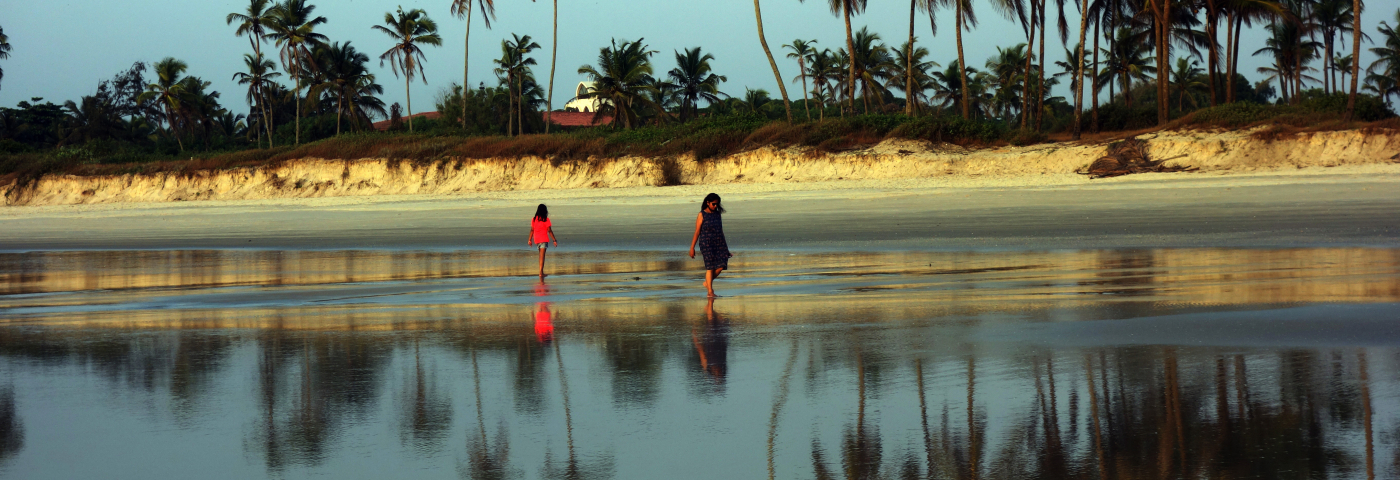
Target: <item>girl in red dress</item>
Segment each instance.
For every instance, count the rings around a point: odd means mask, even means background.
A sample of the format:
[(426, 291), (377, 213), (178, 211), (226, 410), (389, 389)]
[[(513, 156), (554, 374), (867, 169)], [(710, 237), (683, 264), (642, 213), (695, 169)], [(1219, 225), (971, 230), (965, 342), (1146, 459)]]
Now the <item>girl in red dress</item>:
[(537, 211), (531, 222), (530, 236), (527, 242), (528, 245), (538, 245), (539, 251), (539, 277), (543, 279), (546, 275), (544, 272), (545, 256), (548, 244), (553, 238), (554, 247), (558, 246), (557, 238), (552, 229), (552, 223), (549, 219), (547, 205), (541, 204), (537, 207)]

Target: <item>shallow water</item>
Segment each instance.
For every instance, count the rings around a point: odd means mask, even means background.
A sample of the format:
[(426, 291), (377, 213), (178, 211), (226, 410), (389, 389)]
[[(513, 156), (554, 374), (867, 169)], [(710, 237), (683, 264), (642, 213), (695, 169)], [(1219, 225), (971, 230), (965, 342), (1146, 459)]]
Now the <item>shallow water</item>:
[(7, 478), (305, 478), (756, 478), (1392, 478), (1400, 474), (1400, 250), (1381, 248), (943, 252), (744, 251), (717, 284), (721, 299), (705, 301), (695, 261), (673, 252), (631, 251), (551, 252), (547, 281), (535, 279), (533, 251), (291, 251), (269, 250), (42, 252), (0, 255), (0, 476)]

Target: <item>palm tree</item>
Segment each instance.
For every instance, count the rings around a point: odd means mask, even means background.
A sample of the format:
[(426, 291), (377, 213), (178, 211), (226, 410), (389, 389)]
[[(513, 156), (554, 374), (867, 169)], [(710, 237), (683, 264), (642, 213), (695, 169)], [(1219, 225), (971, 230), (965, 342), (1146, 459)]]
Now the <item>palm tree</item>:
[(893, 73), (895, 77), (903, 77), (907, 80), (901, 85), (895, 84), (896, 88), (902, 90), (906, 98), (906, 104), (913, 104), (913, 108), (905, 109), (911, 114), (919, 109), (921, 104), (929, 97), (923, 92), (936, 87), (933, 77), (928, 74), (928, 70), (940, 66), (935, 62), (925, 60), (929, 53), (927, 49), (922, 47), (915, 47), (909, 42), (900, 47), (900, 54), (896, 59), (896, 63)]
[(414, 76), (421, 76), (426, 85), (426, 78), (423, 74), (422, 62), (426, 60), (421, 45), (441, 46), (441, 38), (437, 33), (436, 23), (428, 17), (427, 13), (421, 9), (413, 9), (406, 12), (399, 6), (397, 14), (386, 12), (383, 25), (375, 25), (372, 29), (385, 33), (394, 41), (394, 45), (380, 56), (381, 67), (385, 61), (389, 61), (396, 78), (402, 73), (405, 80), (406, 102), (409, 128), (409, 132), (413, 132), (413, 120), (410, 85)]
[[(1028, 55), (1026, 51), (1028, 44), (1022, 43), (1008, 48), (997, 47), (998, 54), (988, 59), (985, 64), (986, 72), (994, 78), (997, 87), (994, 96), (997, 105), (996, 109), (1001, 116), (1009, 119), (1013, 110), (1019, 110), (1023, 113), (1030, 111), (1033, 107), (1033, 102), (1030, 97), (1025, 97), (1022, 88), (1029, 90), (1030, 81), (1022, 79), (1021, 67)], [(1018, 87), (1018, 83), (1023, 83), (1026, 87)]]
[(552, 23), (553, 21), (550, 74), (547, 97), (547, 106), (548, 116), (545, 120), (545, 134), (549, 133), (553, 110), (552, 97), (557, 59), (558, 14), (558, 0), (552, 0), (553, 8), (553, 12)]
[(819, 121), (824, 120), (824, 112), (827, 100), (832, 99), (830, 83), (832, 71), (839, 74), (840, 66), (829, 49), (825, 49), (812, 55), (808, 66), (806, 75), (813, 80), (813, 90), (819, 106)]
[[(1400, 31), (1383, 21), (1377, 28), (1383, 39), (1383, 46), (1370, 48), (1370, 51), (1379, 58), (1368, 67), (1368, 78), (1377, 77), (1372, 83), (1377, 85), (1377, 94), (1388, 102), (1389, 96), (1400, 93), (1396, 88), (1400, 83)], [(1396, 9), (1395, 18), (1398, 27), (1400, 27), (1400, 9)]]
[[(1206, 88), (1206, 84), (1199, 80), (1203, 72), (1198, 66), (1197, 61), (1186, 58), (1178, 58), (1176, 67), (1171, 73), (1171, 82), (1176, 90), (1179, 103), (1178, 110), (1184, 110), (1185, 101), (1191, 91)], [(1191, 96), (1192, 107), (1197, 106), (1195, 99)]]
[(710, 62), (715, 58), (709, 53), (702, 54), (700, 47), (686, 49), (685, 53), (675, 52), (677, 67), (668, 72), (668, 76), (680, 97), (680, 114), (682, 121), (695, 117), (698, 110), (698, 102), (702, 100), (712, 104), (720, 101), (723, 95), (718, 88), (720, 83), (727, 81), (727, 77), (714, 74)]
[(267, 35), (281, 48), (281, 60), (284, 69), (292, 78), (295, 85), (297, 115), (296, 113), (295, 142), (299, 144), (300, 135), (301, 101), (301, 81), (304, 76), (306, 68), (315, 68), (312, 56), (312, 50), (315, 46), (326, 42), (327, 37), (314, 31), (315, 27), (326, 22), (325, 17), (312, 17), (315, 6), (306, 4), (306, 0), (286, 0), (270, 9), (273, 21), (268, 27), (271, 32)]
[(516, 134), (523, 134), (523, 109), (521, 105), (523, 80), (530, 67), (537, 64), (535, 60), (527, 55), (541, 46), (534, 42), (529, 35), (523, 36), (512, 34), (515, 39), (502, 41), (502, 57), (494, 62), (501, 67), (495, 69), (496, 74), (506, 74), (508, 88), (511, 93), (511, 110), (508, 116), (507, 129), (507, 135), (511, 135), (511, 117), (516, 119)]
[(746, 89), (745, 96), (742, 103), (748, 110), (759, 113), (762, 107), (771, 101), (769, 94), (765, 89)]
[[(8, 37), (4, 34), (2, 26), (0, 29), (0, 59), (8, 59), (11, 51), (11, 47), (8, 41)], [(0, 69), (0, 80), (3, 80), (3, 69)]]
[(804, 97), (804, 110), (806, 113), (806, 119), (810, 122), (810, 101), (808, 95), (806, 60), (817, 52), (813, 46), (817, 42), (815, 39), (810, 41), (799, 39), (794, 39), (792, 43), (781, 46), (793, 51), (785, 56), (788, 58), (796, 59), (799, 65), (799, 77), (803, 85)]
[[(1241, 44), (1240, 39), (1242, 31), (1245, 26), (1253, 26), (1254, 22), (1282, 18), (1286, 18), (1285, 11), (1281, 3), (1276, 0), (1229, 0), (1227, 4), (1228, 15), (1227, 20), (1230, 24), (1227, 34), (1226, 63), (1227, 63), (1226, 84), (1232, 86), (1238, 70), (1238, 65), (1241, 54), (1240, 48)], [(1226, 89), (1226, 103), (1234, 102), (1235, 88), (1231, 87)]]
[(1266, 46), (1254, 52), (1254, 55), (1269, 54), (1274, 57), (1275, 65), (1270, 72), (1280, 77), (1281, 90), (1285, 98), (1290, 98), (1290, 90), (1292, 99), (1297, 100), (1304, 80), (1318, 80), (1305, 74), (1305, 72), (1315, 70), (1306, 65), (1318, 57), (1316, 50), (1322, 46), (1320, 42), (1307, 39), (1306, 25), (1290, 21), (1269, 24), (1265, 28), (1271, 35), (1266, 41)]
[[(1088, 0), (1080, 0), (1080, 17), (1079, 40), (1076, 46), (1077, 56), (1076, 62), (1077, 70), (1074, 80), (1075, 104), (1075, 115), (1072, 130), (1072, 140), (1079, 140), (1081, 136), (1081, 125), (1083, 106), (1083, 86), (1085, 59), (1084, 45), (1087, 28), (1087, 20), (1090, 15)], [(1063, 19), (1063, 11), (1060, 18)]]
[(358, 51), (348, 42), (320, 46), (316, 52), (320, 73), (319, 82), (311, 87), (313, 95), (327, 94), (334, 98), (336, 103), (336, 135), (341, 133), (342, 118), (346, 116), (346, 109), (353, 110), (364, 87), (374, 84), (374, 75), (369, 72), (367, 65), (370, 60), (367, 55)]
[[(956, 40), (958, 55), (959, 85), (969, 85), (962, 38), (962, 33), (966, 28), (968, 31), (977, 26), (978, 21), (972, 8), (972, 0), (940, 0), (940, 1), (954, 4), (955, 16)], [(962, 115), (965, 119), (970, 118), (970, 107), (971, 101), (969, 89), (963, 88), (961, 92), (963, 96), (961, 103)]]
[(879, 100), (879, 106), (883, 107), (885, 94), (888, 90), (883, 86), (882, 82), (890, 79), (895, 66), (895, 62), (889, 48), (880, 43), (880, 36), (876, 33), (869, 32), (865, 26), (855, 34), (853, 44), (855, 49), (851, 55), (851, 63), (856, 66), (855, 74), (851, 79), (853, 84), (859, 84), (866, 113), (870, 110), (870, 97), (875, 94)]
[[(1351, 2), (1347, 0), (1317, 0), (1311, 7), (1311, 16), (1310, 21), (1314, 23), (1317, 30), (1323, 36), (1324, 60), (1333, 58), (1333, 49), (1335, 37), (1339, 34), (1349, 33), (1354, 21)], [(1336, 84), (1335, 74), (1332, 68), (1332, 62), (1326, 61), (1323, 67), (1323, 86), (1325, 94), (1339, 90)]]
[(1122, 27), (1116, 32), (1115, 39), (1107, 56), (1104, 69), (1101, 73), (1103, 82), (1108, 83), (1116, 80), (1121, 82), (1125, 105), (1131, 109), (1133, 102), (1131, 88), (1133, 80), (1145, 81), (1158, 70), (1150, 63), (1148, 57), (1151, 53), (1148, 46), (1144, 41), (1147, 31), (1135, 31), (1128, 27)]
[(269, 138), (269, 147), (272, 146), (271, 116), (267, 104), (265, 93), (273, 78), (281, 76), (276, 70), (275, 62), (265, 58), (259, 53), (244, 55), (247, 72), (239, 72), (234, 74), (232, 78), (240, 85), (246, 85), (248, 90), (246, 98), (250, 105), (256, 105), (262, 116), (265, 124), (263, 129), (259, 129), (259, 147), (262, 132), (266, 131)]
[[(914, 57), (919, 50), (913, 47), (916, 40), (915, 33), (915, 17), (918, 9), (921, 5), (927, 10), (930, 16), (930, 25), (936, 30), (936, 26), (933, 22), (933, 10), (930, 0), (910, 0), (910, 10), (909, 33), (905, 46), (901, 50), (903, 57), (899, 63), (905, 66), (914, 66), (920, 64)], [(922, 93), (922, 89), (914, 90), (915, 84), (916, 68), (903, 68), (905, 83), (903, 90), (906, 94), (906, 115), (914, 115), (916, 104), (916, 98), (909, 96), (909, 92), (917, 92)], [(921, 69), (918, 73), (922, 73)]]
[[(848, 53), (855, 50), (850, 17), (863, 12), (868, 0), (828, 0), (829, 6), (833, 14), (840, 15), (844, 19)], [(854, 112), (855, 86), (855, 81), (849, 81), (847, 87), (847, 95), (850, 100), (849, 108)], [(849, 67), (849, 76), (852, 80), (857, 77), (855, 61), (853, 55)], [(970, 2), (972, 0), (953, 0), (958, 1)]]
[(791, 104), (785, 88), (785, 83), (779, 71), (779, 69), (772, 55), (765, 38), (760, 6), (759, 0), (754, 0), (755, 15), (759, 39), (762, 47), (773, 71), (781, 95), (783, 99), (786, 112), (787, 123), (792, 124), (792, 119)]
[(153, 65), (153, 70), (157, 77), (157, 81), (146, 85), (145, 92), (139, 96), (139, 101), (143, 103), (150, 101), (158, 102), (165, 110), (164, 114), (167, 134), (175, 137), (181, 151), (183, 151), (183, 142), (176, 131), (177, 116), (181, 108), (181, 102), (186, 96), (187, 83), (183, 81), (182, 75), (188, 70), (188, 65), (184, 62), (173, 58), (167, 57)]
[[(458, 18), (466, 18), (466, 32), (464, 38), (464, 67), (462, 87), (465, 90), (470, 88), (468, 83), (469, 61), (469, 40), (471, 24), (471, 14), (474, 1), (482, 13), (485, 26), (490, 30), (491, 22), (495, 18), (494, 7), (494, 0), (453, 0), (449, 11)], [(463, 102), (462, 122), (463, 128), (467, 128), (467, 103)]]
[(620, 44), (614, 39), (611, 46), (600, 49), (597, 66), (582, 65), (577, 72), (588, 77), (594, 84), (593, 88), (579, 98), (598, 98), (604, 100), (598, 114), (612, 117), (614, 126), (621, 124), (624, 128), (631, 129), (637, 122), (636, 103), (646, 104), (658, 111), (663, 111), (643, 95), (651, 83), (653, 70), (650, 58), (656, 51), (648, 50), (642, 39), (635, 41), (624, 41)]
[(1358, 88), (1358, 79), (1360, 75), (1360, 57), (1359, 53), (1361, 48), (1361, 14), (1363, 11), (1363, 5), (1361, 0), (1353, 0), (1353, 24), (1352, 28), (1353, 36), (1353, 49), (1352, 76), (1346, 114), (1345, 117), (1348, 121), (1353, 118)]
[[(260, 48), (262, 41), (267, 37), (269, 28), (275, 20), (272, 10), (268, 9), (269, 0), (250, 0), (245, 13), (234, 12), (227, 15), (226, 24), (231, 25), (236, 22), (239, 24), (235, 32), (236, 36), (248, 36), (254, 51), (254, 56), (260, 63), (263, 58)], [(250, 105), (255, 99), (264, 116), (263, 122), (269, 138), (269, 147), (273, 146), (272, 139), (271, 121), (267, 116), (269, 111), (262, 105), (267, 101), (261, 95), (261, 85), (257, 89), (259, 94), (256, 98), (249, 98)], [(250, 85), (250, 94), (254, 88)]]

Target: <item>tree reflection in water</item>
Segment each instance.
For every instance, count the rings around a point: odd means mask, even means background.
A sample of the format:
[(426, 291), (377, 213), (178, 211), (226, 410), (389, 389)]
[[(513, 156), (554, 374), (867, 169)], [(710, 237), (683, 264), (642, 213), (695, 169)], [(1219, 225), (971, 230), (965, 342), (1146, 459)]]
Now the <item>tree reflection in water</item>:
[(15, 393), (11, 385), (0, 389), (0, 467), (4, 466), (6, 462), (20, 452), (24, 445), (24, 428), (21, 420), (16, 411)]
[[(0, 388), (0, 463), (35, 452), (34, 418), (23, 381), (77, 379), (94, 394), (96, 409), (108, 398), (135, 397), (150, 405), (168, 405), (175, 428), (195, 432), (209, 423), (180, 419), (233, 414), (246, 420), (244, 450), (275, 476), (293, 467), (318, 467), (349, 454), (344, 438), (350, 427), (380, 421), (398, 428), (400, 441), (423, 462), (444, 445), (459, 445), (458, 470), (463, 478), (604, 478), (630, 471), (638, 455), (687, 457), (696, 453), (653, 441), (656, 451), (616, 450), (622, 434), (703, 435), (712, 424), (754, 457), (744, 466), (781, 477), (854, 478), (899, 477), (975, 479), (1004, 478), (1392, 478), (1397, 471), (1394, 401), (1397, 359), (1392, 347), (1237, 348), (1149, 346), (1033, 347), (1011, 350), (937, 345), (932, 331), (842, 325), (821, 329), (752, 324), (740, 304), (706, 305), (702, 317), (699, 302), (662, 311), (677, 318), (633, 325), (575, 320), (567, 307), (556, 307), (554, 322), (570, 320), (543, 344), (533, 327), (532, 304), (520, 305), (509, 322), (457, 321), (391, 332), (313, 331), (272, 328), (244, 331), (0, 328), (0, 361), (15, 386)], [(247, 382), (249, 410), (217, 411), (211, 391), (234, 391)], [(626, 375), (639, 375), (654, 394), (620, 402), (616, 396), (636, 394), (637, 388), (615, 386)], [(526, 395), (535, 395), (539, 408), (520, 408)], [(668, 322), (690, 322), (691, 329), (673, 329)], [(395, 403), (379, 409), (380, 397)]]

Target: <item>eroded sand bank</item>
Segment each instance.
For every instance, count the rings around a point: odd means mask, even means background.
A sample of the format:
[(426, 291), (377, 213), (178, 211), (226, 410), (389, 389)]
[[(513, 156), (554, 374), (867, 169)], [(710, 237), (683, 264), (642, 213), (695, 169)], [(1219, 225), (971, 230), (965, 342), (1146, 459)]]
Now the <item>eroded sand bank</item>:
[[(0, 187), (6, 206), (30, 206), (209, 200), (247, 200), (402, 195), (478, 196), (493, 192), (644, 187), (676, 183), (704, 186), (755, 186), (741, 191), (771, 191), (784, 185), (858, 181), (838, 188), (969, 188), (1101, 184), (1075, 172), (1103, 155), (1107, 144), (1053, 144), (968, 150), (958, 146), (892, 139), (871, 148), (829, 155), (814, 155), (807, 150), (765, 148), (701, 162), (689, 158), (659, 159), (630, 157), (596, 162), (554, 162), (540, 158), (447, 161), (419, 164), (381, 159), (342, 161), (303, 159), (272, 167), (187, 173), (135, 174), (93, 177), (48, 176), (29, 188)], [(1336, 172), (1352, 174), (1400, 173), (1400, 135), (1352, 131), (1308, 133), (1276, 140), (1258, 139), (1245, 132), (1159, 132), (1142, 136), (1152, 157), (1199, 168), (1197, 175), (1278, 174)]]

